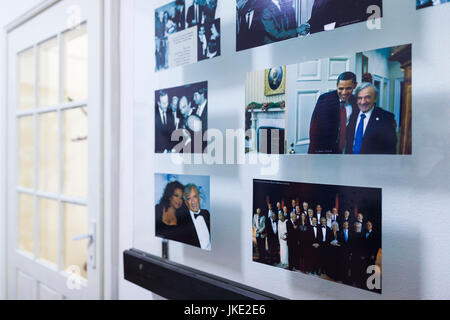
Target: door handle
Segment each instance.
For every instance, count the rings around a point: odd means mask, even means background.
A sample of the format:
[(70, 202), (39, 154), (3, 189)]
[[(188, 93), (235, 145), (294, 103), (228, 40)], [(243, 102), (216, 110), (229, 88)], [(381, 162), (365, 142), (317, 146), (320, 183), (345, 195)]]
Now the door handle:
[(80, 235), (72, 237), (72, 241), (76, 241), (89, 240), (88, 245), (88, 266), (91, 266), (92, 269), (96, 269), (96, 223), (95, 221), (90, 224), (91, 226), (91, 232), (87, 234)]

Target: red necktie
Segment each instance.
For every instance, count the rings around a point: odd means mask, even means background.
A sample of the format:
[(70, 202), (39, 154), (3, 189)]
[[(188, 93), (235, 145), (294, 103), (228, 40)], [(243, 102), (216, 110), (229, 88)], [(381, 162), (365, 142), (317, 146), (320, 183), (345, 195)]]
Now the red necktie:
[(342, 153), (344, 149), (345, 145), (346, 131), (347, 115), (346, 113), (345, 102), (341, 102), (340, 113), (340, 126), (339, 145), (339, 152)]

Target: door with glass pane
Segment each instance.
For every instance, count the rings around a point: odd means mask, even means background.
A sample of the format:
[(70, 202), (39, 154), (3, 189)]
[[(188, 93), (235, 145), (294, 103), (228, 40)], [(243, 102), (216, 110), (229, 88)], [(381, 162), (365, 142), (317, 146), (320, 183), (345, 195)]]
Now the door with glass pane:
[(102, 1), (74, 0), (63, 0), (58, 2), (30, 20), (19, 26), (8, 34), (8, 251), (8, 299), (92, 299), (101, 298), (102, 254), (101, 227), (102, 211), (101, 203), (102, 151), (102, 122), (101, 29)]

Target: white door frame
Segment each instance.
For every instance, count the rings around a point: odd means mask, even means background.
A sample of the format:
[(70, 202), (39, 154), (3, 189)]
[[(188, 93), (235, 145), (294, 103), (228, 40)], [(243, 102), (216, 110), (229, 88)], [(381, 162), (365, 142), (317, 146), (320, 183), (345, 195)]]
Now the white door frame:
[[(103, 245), (103, 256), (98, 258), (99, 266), (103, 266), (103, 279), (101, 279), (102, 299), (117, 299), (118, 295), (119, 268), (118, 235), (119, 202), (118, 197), (119, 184), (120, 116), (120, 70), (119, 55), (120, 43), (119, 38), (120, 0), (98, 0), (103, 2), (103, 20), (98, 21), (101, 28), (103, 41), (102, 51), (104, 64), (101, 68), (103, 74), (101, 75), (103, 90), (103, 102), (104, 106), (103, 115), (104, 125), (102, 135), (104, 148), (102, 162), (103, 208), (104, 214), (101, 221), (101, 234)], [(0, 176), (5, 178), (0, 180), (0, 291), (0, 299), (7, 298), (7, 245), (6, 228), (8, 224), (7, 217), (7, 161), (8, 155), (6, 151), (8, 143), (7, 136), (7, 107), (8, 92), (7, 73), (4, 73), (0, 81), (0, 131)], [(7, 71), (8, 57), (7, 35), (14, 30), (62, 0), (45, 0), (6, 26), (0, 33), (0, 40), (4, 45), (4, 50), (0, 64)]]

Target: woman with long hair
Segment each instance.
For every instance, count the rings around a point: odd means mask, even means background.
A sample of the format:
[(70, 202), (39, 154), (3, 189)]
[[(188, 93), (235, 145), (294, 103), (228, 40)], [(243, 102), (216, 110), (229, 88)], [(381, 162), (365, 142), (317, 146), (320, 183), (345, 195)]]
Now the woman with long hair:
[(155, 208), (155, 228), (156, 236), (172, 240), (176, 240), (177, 232), (177, 228), (180, 222), (177, 214), (178, 210), (183, 207), (184, 203), (183, 198), (183, 194), (184, 186), (177, 181), (168, 183), (165, 189), (162, 197), (159, 203)]

